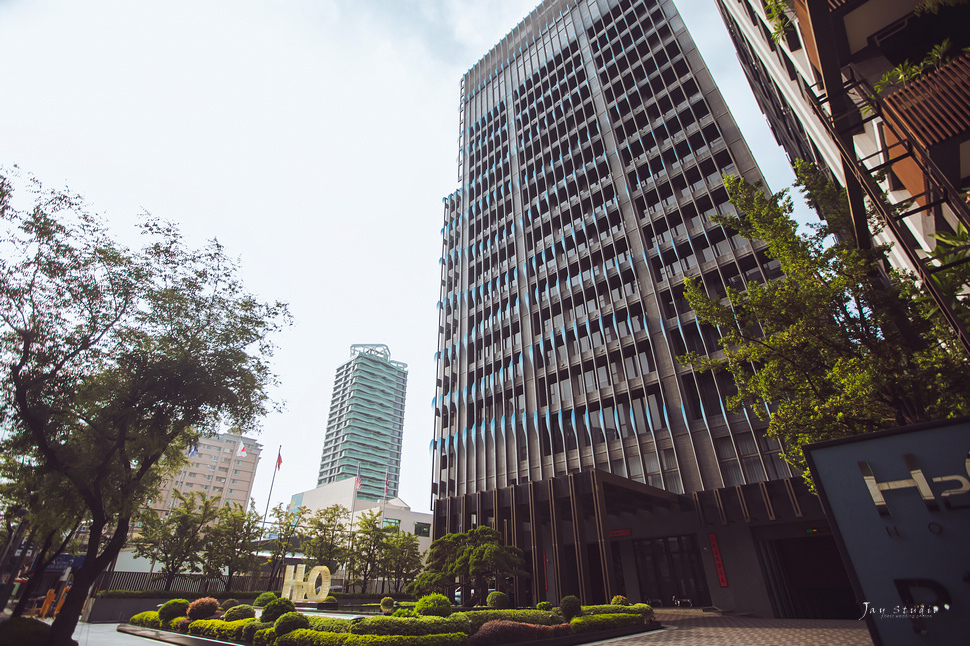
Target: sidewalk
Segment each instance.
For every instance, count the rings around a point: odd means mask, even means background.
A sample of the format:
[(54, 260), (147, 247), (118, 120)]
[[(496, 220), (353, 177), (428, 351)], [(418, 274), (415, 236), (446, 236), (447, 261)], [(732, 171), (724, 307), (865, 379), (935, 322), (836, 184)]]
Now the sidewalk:
[(616, 646), (652, 646), (671, 644), (679, 644), (695, 646), (873, 646), (864, 621), (843, 620), (771, 619), (720, 615), (716, 613), (707, 613), (699, 609), (672, 609), (657, 608), (655, 617), (665, 628), (659, 631), (599, 642)]

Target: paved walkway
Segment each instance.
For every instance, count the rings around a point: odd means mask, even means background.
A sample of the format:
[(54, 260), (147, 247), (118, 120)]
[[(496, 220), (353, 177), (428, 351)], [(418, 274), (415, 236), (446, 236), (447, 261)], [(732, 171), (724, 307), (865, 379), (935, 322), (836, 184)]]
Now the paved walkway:
[(656, 618), (666, 627), (662, 630), (599, 642), (616, 646), (652, 646), (671, 644), (681, 644), (695, 646), (873, 646), (864, 621), (845, 620), (769, 619), (720, 615), (716, 613), (706, 613), (699, 609), (661, 609), (656, 609)]
[[(657, 609), (657, 619), (666, 627), (659, 631), (598, 642), (597, 645), (626, 646), (655, 646), (673, 644), (696, 646), (873, 646), (864, 622), (852, 620), (767, 619), (746, 617), (726, 616), (690, 609)], [(74, 635), (80, 646), (150, 646), (159, 642), (116, 632), (117, 624), (95, 624), (79, 623)]]

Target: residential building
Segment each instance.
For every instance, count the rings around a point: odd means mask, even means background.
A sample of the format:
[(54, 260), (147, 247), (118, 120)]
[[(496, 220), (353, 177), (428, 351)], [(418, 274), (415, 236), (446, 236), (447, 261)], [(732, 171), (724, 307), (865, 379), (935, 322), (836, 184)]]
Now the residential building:
[(735, 390), (730, 376), (692, 372), (676, 360), (690, 349), (708, 355), (719, 351), (717, 329), (698, 322), (683, 296), (685, 278), (700, 282), (711, 295), (780, 277), (779, 265), (765, 256), (764, 245), (710, 222), (709, 215), (733, 213), (721, 176), (734, 173), (756, 182), (762, 176), (676, 9), (670, 0), (545, 0), (463, 76), (460, 94), (459, 189), (445, 199), (433, 470), (434, 537), (487, 523), (524, 551), (532, 575), (496, 584), (509, 589), (521, 606), (576, 593), (584, 603), (608, 602), (613, 594), (656, 603), (686, 596), (696, 604), (777, 616), (840, 616), (855, 612), (851, 591), (819, 504), (784, 461), (779, 443), (765, 435), (766, 423), (748, 411), (730, 412), (723, 402)]
[[(716, 0), (752, 89), (778, 141), (791, 160), (804, 159), (814, 162), (847, 190), (860, 244), (867, 244), (866, 208), (876, 208), (887, 229), (875, 241), (893, 243), (892, 262), (898, 267), (915, 271), (938, 304), (965, 348), (970, 352), (970, 336), (930, 276), (936, 263), (928, 257), (938, 243), (933, 235), (970, 227), (970, 217), (964, 193), (970, 188), (970, 43), (970, 4), (908, 0), (797, 0), (769, 3), (758, 0)], [(906, 70), (906, 82), (890, 83), (893, 69)], [(768, 4), (781, 11), (769, 19)], [(941, 5), (927, 11), (926, 5)]]
[(151, 503), (152, 508), (159, 510), (168, 510), (177, 503), (172, 492), (176, 490), (185, 495), (198, 491), (210, 497), (220, 497), (220, 506), (230, 503), (237, 503), (245, 509), (249, 509), (253, 483), (261, 452), (262, 445), (251, 438), (231, 433), (221, 433), (214, 436), (204, 437), (188, 451), (189, 464), (181, 469), (171, 480), (164, 484), (159, 496)]
[(323, 485), (359, 476), (362, 482), (357, 496), (362, 500), (377, 500), (397, 497), (399, 484), (407, 378), (407, 364), (391, 359), (387, 345), (351, 345), (351, 359), (337, 370), (317, 485)]

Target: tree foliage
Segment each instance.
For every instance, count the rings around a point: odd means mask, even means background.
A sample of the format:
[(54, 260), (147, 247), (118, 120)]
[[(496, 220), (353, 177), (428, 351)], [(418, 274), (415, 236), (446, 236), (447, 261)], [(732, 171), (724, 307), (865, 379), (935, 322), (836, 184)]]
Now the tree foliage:
[(424, 570), (414, 582), (407, 587), (407, 592), (416, 596), (436, 592), (452, 596), (460, 581), (472, 583), (476, 597), (468, 601), (470, 605), (484, 605), (490, 583), (499, 588), (507, 577), (526, 576), (522, 552), (518, 547), (502, 545), (499, 532), (487, 526), (480, 526), (464, 533), (450, 533), (434, 541), (429, 548)]
[(50, 644), (68, 644), (89, 587), (120, 550), (127, 537), (131, 519), (166, 474), (181, 466), (185, 448), (203, 432), (214, 432), (226, 423), (251, 431), (272, 405), (267, 389), (276, 382), (267, 361), (273, 352), (269, 337), (288, 320), (285, 305), (264, 302), (244, 291), (236, 266), (216, 241), (200, 249), (189, 248), (174, 225), (147, 218), (140, 227), (146, 241), (141, 249), (131, 249), (113, 239), (100, 219), (88, 212), (79, 196), (33, 185), (34, 207), (21, 211), (13, 206), (14, 175), (0, 176), (0, 405), (9, 432), (0, 444), (0, 453), (19, 457), (34, 470), (63, 477), (88, 515), (90, 538), (83, 565), (74, 573), (74, 584), (52, 628)]
[(227, 504), (220, 508), (214, 523), (207, 531), (203, 554), (202, 570), (209, 577), (218, 577), (224, 580), (226, 590), (232, 590), (234, 575), (253, 571), (258, 563), (258, 558), (255, 552), (256, 545), (261, 536), (262, 528), (262, 520), (251, 500), (249, 510), (237, 503)]
[(397, 531), (388, 535), (385, 550), (382, 561), (382, 574), (389, 582), (393, 592), (399, 592), (403, 586), (414, 580), (422, 570), (422, 555), (420, 550), (418, 537), (412, 533)]
[(381, 574), (385, 549), (388, 539), (388, 534), (383, 526), (382, 515), (379, 511), (372, 510), (362, 513), (358, 516), (352, 542), (351, 551), (348, 561), (348, 568), (352, 585), (360, 584), (361, 592), (365, 592), (369, 583)]
[(786, 277), (764, 284), (750, 283), (745, 291), (727, 289), (729, 304), (708, 296), (697, 281), (687, 281), (686, 298), (700, 320), (719, 327), (724, 356), (704, 357), (691, 352), (680, 360), (698, 370), (728, 370), (738, 390), (727, 402), (734, 409), (747, 405), (761, 418), (770, 418), (768, 433), (784, 442), (789, 462), (804, 470), (802, 444), (952, 416), (970, 412), (970, 365), (949, 330), (934, 316), (911, 277), (885, 274), (887, 248), (860, 249), (854, 244), (845, 195), (807, 163), (796, 165), (799, 188), (824, 220), (808, 233), (800, 233), (792, 216), (792, 202), (785, 192), (769, 196), (739, 177), (725, 177), (726, 187), (741, 216), (718, 216), (715, 221), (739, 231), (742, 236), (766, 241), (768, 255), (778, 261)]
[(273, 538), (266, 543), (263, 549), (268, 549), (269, 553), (265, 564), (270, 566), (270, 577), (269, 584), (271, 590), (279, 589), (285, 569), (285, 558), (303, 550), (304, 524), (310, 512), (309, 508), (302, 506), (290, 509), (282, 503), (272, 509), (273, 523), (269, 531)]
[(349, 551), (348, 540), (350, 513), (346, 508), (339, 504), (335, 504), (315, 512), (307, 521), (306, 536), (303, 541), (304, 554), (310, 567), (322, 565), (328, 567), (333, 572), (337, 571), (338, 565), (346, 561)]
[(202, 554), (208, 539), (209, 526), (217, 517), (219, 499), (206, 496), (203, 492), (191, 492), (186, 496), (175, 490), (172, 497), (179, 503), (166, 512), (148, 508), (141, 513), (141, 533), (131, 541), (137, 555), (143, 558), (150, 559), (159, 564), (161, 577), (164, 581), (164, 590), (169, 591), (177, 576), (185, 572), (198, 572), (203, 564)]

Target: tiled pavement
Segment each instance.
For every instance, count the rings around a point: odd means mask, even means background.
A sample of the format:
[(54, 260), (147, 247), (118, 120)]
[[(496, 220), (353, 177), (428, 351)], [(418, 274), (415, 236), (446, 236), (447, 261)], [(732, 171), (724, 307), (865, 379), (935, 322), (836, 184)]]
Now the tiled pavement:
[(666, 627), (662, 630), (599, 642), (613, 646), (651, 646), (671, 644), (681, 644), (695, 646), (873, 646), (864, 621), (845, 620), (769, 619), (734, 616), (723, 616), (716, 613), (706, 613), (699, 609), (668, 609), (658, 608), (655, 617)]

